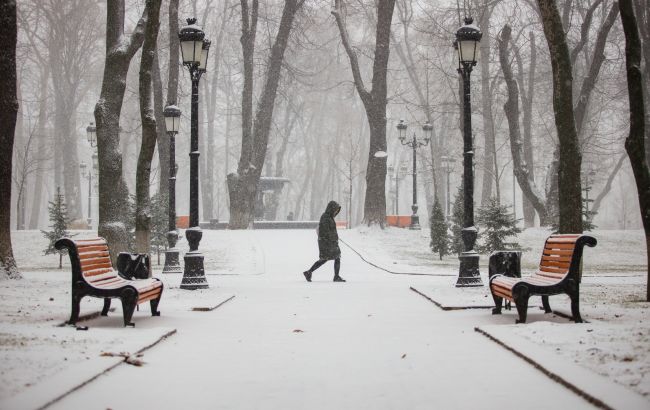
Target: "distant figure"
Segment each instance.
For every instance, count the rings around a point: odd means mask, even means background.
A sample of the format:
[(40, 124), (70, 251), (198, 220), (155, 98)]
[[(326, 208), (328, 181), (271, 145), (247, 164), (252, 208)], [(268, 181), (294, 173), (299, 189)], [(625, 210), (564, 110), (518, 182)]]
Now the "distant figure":
[(286, 218), (287, 221), (293, 221), (294, 219), (294, 213), (291, 211), (290, 211)]
[(338, 236), (336, 226), (334, 219), (341, 209), (340, 205), (334, 201), (330, 201), (320, 219), (318, 231), (319, 260), (315, 262), (309, 270), (303, 273), (307, 281), (311, 282), (312, 273), (321, 266), (328, 260), (334, 260), (334, 282), (346, 282), (343, 278), (339, 276), (341, 252), (338, 243)]

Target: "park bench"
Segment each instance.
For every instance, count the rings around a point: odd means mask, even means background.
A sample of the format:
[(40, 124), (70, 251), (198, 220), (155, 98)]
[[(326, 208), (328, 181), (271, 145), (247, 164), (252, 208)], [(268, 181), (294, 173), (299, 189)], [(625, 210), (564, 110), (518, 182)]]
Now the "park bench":
[(74, 240), (67, 238), (62, 238), (55, 243), (55, 247), (59, 250), (67, 249), (70, 257), (72, 273), (72, 308), (69, 323), (74, 325), (79, 318), (80, 302), (83, 297), (90, 296), (104, 299), (104, 304), (101, 315), (107, 316), (112, 298), (120, 298), (122, 305), (124, 326), (134, 326), (131, 319), (137, 305), (149, 301), (151, 309), (152, 316), (159, 316), (160, 312), (157, 309), (163, 290), (163, 284), (159, 279), (153, 278), (137, 280), (132, 280), (121, 273), (113, 269), (107, 243), (104, 238), (82, 239)]
[(526, 323), (529, 296), (541, 296), (545, 313), (552, 313), (548, 299), (550, 295), (567, 294), (570, 298), (573, 318), (576, 323), (582, 322), (579, 310), (579, 287), (581, 279), (582, 256), (584, 245), (594, 247), (597, 243), (596, 239), (587, 235), (573, 234), (552, 235), (547, 239), (543, 250), (539, 268), (533, 275), (523, 278), (518, 278), (497, 274), (490, 278), (490, 288), (496, 307), (492, 310), (492, 314), (501, 314), (503, 298), (515, 303), (520, 318), (515, 323)]

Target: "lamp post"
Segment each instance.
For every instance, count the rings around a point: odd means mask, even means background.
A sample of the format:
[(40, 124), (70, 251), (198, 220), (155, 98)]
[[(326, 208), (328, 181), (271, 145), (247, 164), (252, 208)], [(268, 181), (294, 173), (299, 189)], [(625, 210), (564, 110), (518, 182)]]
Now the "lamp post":
[(89, 227), (91, 227), (92, 221), (92, 213), (91, 208), (92, 204), (91, 200), (92, 194), (92, 174), (89, 168), (87, 172), (86, 171), (87, 166), (86, 163), (82, 161), (79, 165), (80, 169), (80, 173), (82, 178), (86, 178), (88, 181), (88, 213), (87, 222)]
[(414, 131), (411, 141), (407, 139), (406, 134), (408, 125), (401, 119), (397, 126), (399, 139), (402, 145), (412, 148), (413, 162), (412, 160), (413, 170), (413, 198), (411, 222), (409, 229), (420, 229), (419, 218), (417, 214), (418, 207), (417, 200), (417, 158), (416, 153), (418, 148), (427, 145), (431, 137), (433, 127), (428, 121), (423, 125), (422, 129), (424, 132), (424, 136), (423, 141), (419, 141)]
[(452, 173), (453, 169), (456, 159), (452, 157), (448, 156), (442, 156), (441, 159), (443, 165), (443, 169), (446, 174), (446, 215), (449, 220), (451, 214), (450, 185), (450, 174)]
[(459, 256), (460, 263), (459, 274), (455, 287), (466, 287), (483, 286), (479, 270), (479, 256), (474, 247), (477, 237), (477, 230), (474, 224), (474, 211), (473, 200), (474, 184), (473, 161), (473, 141), (471, 127), (470, 74), (478, 59), (477, 51), (482, 35), (478, 27), (474, 25), (472, 17), (466, 17), (464, 25), (458, 29), (454, 45), (458, 51), (459, 63), (458, 72), (462, 75), (463, 93), (463, 136), (464, 146), (463, 169), (464, 213), (463, 228), (461, 234), (465, 250)]
[(199, 182), (198, 177), (199, 165), (198, 161), (199, 153), (198, 117), (199, 85), (200, 78), (206, 70), (210, 41), (205, 39), (205, 34), (196, 24), (196, 18), (187, 19), (188, 25), (182, 28), (179, 33), (179, 37), (183, 63), (188, 68), (191, 78), (192, 85), (191, 106), (190, 181), (190, 213), (189, 228), (185, 231), (190, 250), (184, 255), (184, 273), (180, 288), (190, 290), (204, 288), (208, 288), (208, 283), (205, 276), (204, 265), (204, 258), (198, 249), (202, 234), (199, 224)]
[(169, 139), (169, 167), (168, 228), (167, 236), (168, 244), (168, 249), (165, 253), (165, 263), (162, 273), (181, 273), (182, 269), (179, 262), (179, 250), (175, 247), (178, 240), (178, 234), (176, 228), (176, 213), (175, 198), (176, 174), (177, 166), (175, 160), (175, 135), (179, 132), (181, 112), (179, 108), (174, 105), (166, 106), (163, 113), (165, 119), (165, 124)]
[(395, 176), (389, 177), (395, 181), (395, 196), (394, 213), (397, 217), (399, 214), (399, 183), (403, 178), (406, 174), (408, 170), (406, 164), (403, 164), (397, 169), (391, 165), (388, 168), (388, 174)]
[(94, 122), (90, 122), (86, 129), (87, 133), (87, 140), (91, 146), (91, 147), (95, 148), (97, 145), (96, 132), (96, 128), (94, 124)]

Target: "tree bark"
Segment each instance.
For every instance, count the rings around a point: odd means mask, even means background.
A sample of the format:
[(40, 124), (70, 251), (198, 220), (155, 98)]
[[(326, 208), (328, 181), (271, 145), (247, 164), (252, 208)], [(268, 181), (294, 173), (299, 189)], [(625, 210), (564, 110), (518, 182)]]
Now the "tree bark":
[(126, 78), (131, 60), (142, 44), (149, 9), (146, 7), (132, 34), (127, 37), (124, 32), (124, 0), (107, 0), (106, 48), (106, 57), (101, 92), (94, 112), (96, 124), (99, 172), (99, 216), (98, 235), (107, 239), (114, 264), (118, 254), (127, 250), (128, 233), (126, 228), (128, 189), (122, 175), (122, 158), (119, 142), (120, 138), (119, 123), (126, 85)]
[(569, 52), (559, 13), (554, 0), (537, 0), (539, 7), (545, 36), (548, 44), (551, 61), (553, 77), (553, 105), (560, 149), (559, 158), (558, 186), (559, 206), (559, 233), (579, 233), (583, 232), (582, 221), (581, 182), (580, 171), (582, 158), (576, 128), (573, 109), (573, 85), (572, 70)]
[(547, 212), (542, 194), (536, 186), (533, 177), (533, 168), (525, 161), (524, 146), (519, 126), (519, 96), (518, 87), (513, 75), (508, 54), (508, 44), (511, 38), (511, 30), (510, 26), (506, 24), (502, 30), (500, 39), (498, 41), (499, 55), (499, 59), (508, 91), (508, 97), (504, 106), (504, 110), (508, 121), (511, 151), (513, 159), (513, 164), (515, 176), (520, 187), (526, 198), (528, 198), (540, 217), (540, 221), (541, 225), (547, 225)]
[(372, 87), (369, 92), (364, 84), (358, 62), (358, 58), (350, 43), (342, 11), (342, 0), (335, 0), (335, 7), (332, 12), (337, 24), (343, 45), (349, 58), (355, 86), (365, 109), (370, 132), (370, 136), (366, 178), (366, 191), (364, 203), (364, 218), (363, 222), (369, 225), (378, 224), (383, 227), (385, 223), (386, 213), (385, 183), (386, 177), (386, 157), (375, 157), (376, 152), (387, 150), (386, 135), (387, 76), (390, 50), (390, 36), (395, 0), (378, 0), (377, 5), (377, 18), (373, 67)]
[(650, 173), (645, 154), (645, 104), (643, 92), (643, 79), (641, 68), (642, 47), (633, 6), (631, 0), (620, 0), (620, 13), (626, 40), (626, 66), (630, 116), (630, 125), (629, 134), (625, 142), (625, 147), (630, 160), (637, 188), (640, 211), (646, 239), (646, 246), (648, 261), (646, 300), (650, 302)]
[(17, 90), (16, 55), (17, 33), (17, 13), (15, 0), (0, 1), (0, 47), (3, 51), (0, 55), (0, 88), (2, 92), (0, 96), (0, 279), (10, 278), (15, 279), (21, 278), (13, 254), (10, 223), (11, 209), (12, 163), (12, 157), (18, 109)]
[(232, 173), (227, 176), (230, 199), (230, 214), (229, 229), (245, 229), (253, 223), (255, 200), (260, 176), (265, 160), (275, 100), (285, 53), (296, 12), (301, 8), (304, 0), (286, 0), (284, 6), (279, 28), (268, 59), (264, 86), (256, 109), (254, 126), (252, 122), (252, 99), (253, 73), (252, 60), (254, 49), (254, 39), (257, 21), (257, 0), (253, 0), (253, 8), (250, 18), (250, 28), (248, 23), (247, 0), (242, 0), (242, 47), (244, 51), (245, 81), (242, 96), (242, 148), (237, 173)]
[[(159, 169), (158, 191), (163, 198), (167, 198), (169, 193), (169, 139), (167, 134), (163, 111), (164, 107), (163, 87), (159, 60), (158, 47), (156, 47), (152, 74), (153, 94), (154, 95), (153, 104), (154, 113), (156, 122), (157, 138), (156, 144), (157, 146)], [(168, 201), (163, 201), (162, 205), (164, 209), (164, 214), (168, 215)]]
[[(40, 89), (39, 100), (39, 111), (36, 128), (37, 148), (37, 157), (39, 161), (44, 162), (46, 155), (46, 130), (48, 101), (47, 97), (48, 89), (48, 84), (50, 76), (49, 66), (47, 64), (41, 67)], [(38, 229), (39, 224), (42, 201), (43, 181), (44, 177), (43, 167), (41, 164), (36, 171), (33, 189), (31, 213), (29, 220), (29, 229)]]
[(145, 8), (148, 12), (143, 44), (139, 75), (139, 90), (140, 112), (142, 124), (142, 137), (140, 150), (137, 163), (136, 180), (136, 219), (135, 223), (136, 243), (136, 252), (141, 253), (150, 253), (150, 236), (151, 214), (150, 185), (151, 165), (158, 136), (156, 121), (152, 99), (153, 86), (153, 73), (157, 39), (159, 28), (159, 15), (161, 0), (147, 0)]
[(169, 72), (167, 88), (167, 105), (176, 105), (177, 103), (178, 84), (179, 72), (179, 50), (180, 48), (178, 35), (179, 31), (179, 23), (178, 16), (179, 0), (170, 0), (168, 12), (169, 14), (169, 66), (168, 68)]
[(490, 65), (491, 37), (489, 32), (490, 20), (493, 8), (484, 4), (482, 12), (480, 15), (479, 27), (483, 28), (483, 35), (480, 44), (481, 86), (481, 99), (484, 141), (484, 152), (481, 201), (481, 205), (485, 206), (492, 196), (493, 184), (497, 185), (498, 190), (498, 170), (496, 166), (496, 141), (493, 111), (492, 108), (492, 94), (490, 91)]
[[(530, 170), (530, 178), (534, 183), (534, 157), (532, 141), (532, 112), (535, 88), (535, 75), (537, 63), (537, 53), (534, 33), (531, 31), (529, 35), (530, 49), (530, 59), (527, 83), (525, 85), (523, 63), (518, 51), (515, 53), (518, 66), (518, 83), (521, 94), (523, 118), (523, 141), (524, 159), (528, 169)], [(534, 227), (535, 223), (535, 209), (530, 199), (524, 194), (522, 203), (523, 207), (524, 223), (524, 228)]]

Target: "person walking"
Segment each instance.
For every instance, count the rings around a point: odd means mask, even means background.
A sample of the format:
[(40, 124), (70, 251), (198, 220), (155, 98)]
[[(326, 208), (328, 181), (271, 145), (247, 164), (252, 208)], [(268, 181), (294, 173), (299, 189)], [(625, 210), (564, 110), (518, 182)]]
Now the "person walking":
[(338, 236), (336, 226), (334, 219), (341, 209), (341, 206), (335, 201), (330, 201), (327, 206), (325, 212), (321, 215), (318, 228), (318, 236), (319, 258), (312, 266), (311, 268), (303, 273), (307, 281), (311, 282), (312, 273), (329, 260), (334, 260), (334, 282), (346, 282), (339, 274), (341, 253), (338, 244)]

